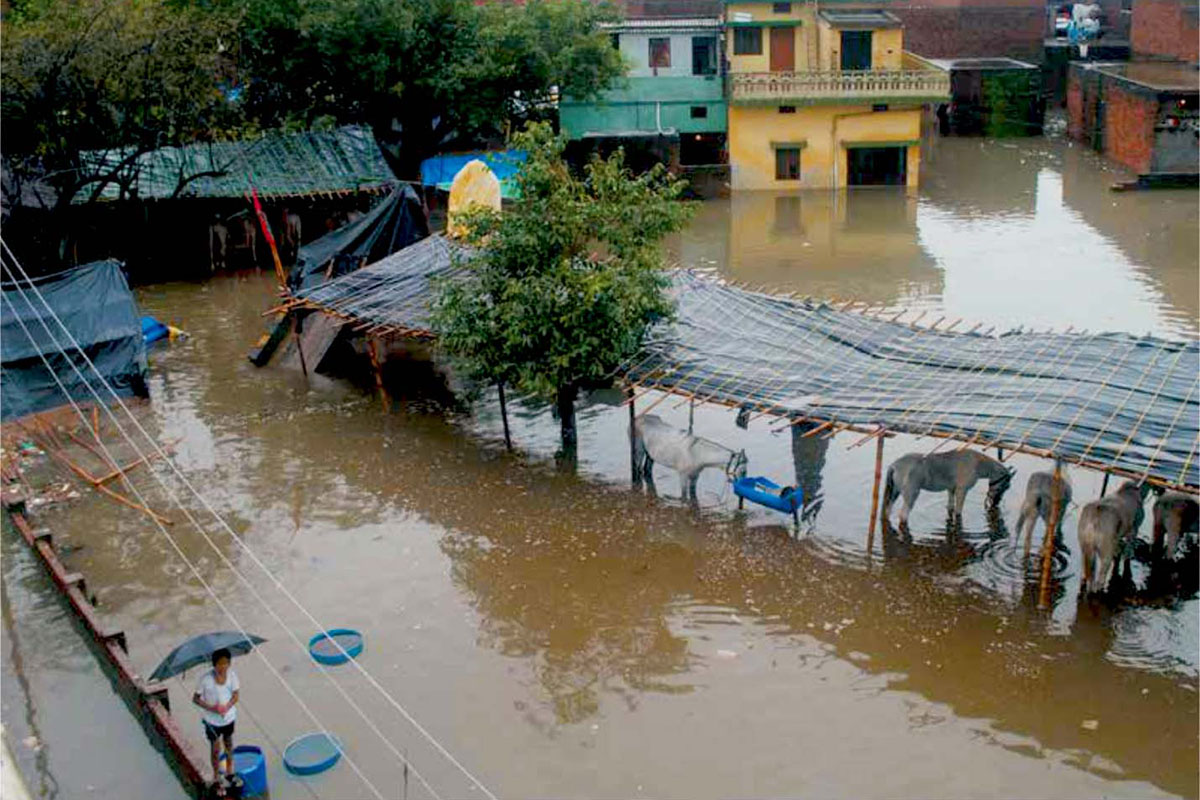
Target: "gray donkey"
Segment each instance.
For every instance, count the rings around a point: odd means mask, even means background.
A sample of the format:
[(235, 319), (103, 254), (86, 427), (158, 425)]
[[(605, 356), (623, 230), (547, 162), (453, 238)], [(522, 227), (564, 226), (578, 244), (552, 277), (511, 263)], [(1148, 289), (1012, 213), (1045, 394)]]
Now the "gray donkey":
[(1081, 509), (1078, 526), (1078, 538), (1083, 560), (1083, 581), (1080, 591), (1091, 594), (1105, 591), (1122, 558), (1128, 563), (1130, 559), (1129, 549), (1144, 518), (1143, 502), (1150, 489), (1149, 484), (1126, 481), (1115, 493), (1088, 503)]
[(1030, 537), (1038, 519), (1041, 519), (1049, 530), (1051, 526), (1051, 515), (1054, 511), (1054, 490), (1058, 490), (1057, 522), (1054, 527), (1056, 533), (1060, 533), (1065, 510), (1072, 500), (1072, 486), (1065, 476), (1061, 474), (1055, 487), (1054, 472), (1048, 471), (1034, 472), (1028, 478), (1025, 497), (1015, 527), (1015, 534), (1020, 538), (1023, 527), (1027, 528), (1026, 537)]
[[(1179, 540), (1183, 534), (1200, 532), (1200, 508), (1195, 498), (1179, 492), (1164, 492), (1156, 501), (1153, 510), (1153, 551), (1155, 558), (1164, 557), (1168, 560), (1174, 560)], [(1162, 551), (1164, 534), (1166, 539), (1166, 551)]]
[(899, 516), (900, 526), (906, 526), (908, 517), (921, 491), (948, 492), (948, 513), (952, 515), (952, 523), (960, 526), (966, 494), (981, 477), (989, 481), (987, 500), (990, 507), (996, 506), (1011, 482), (1013, 471), (998, 461), (974, 450), (958, 450), (944, 453), (921, 454), (912, 453), (902, 456), (890, 465), (887, 474), (882, 507), (882, 517), (886, 523), (898, 492), (903, 501)]

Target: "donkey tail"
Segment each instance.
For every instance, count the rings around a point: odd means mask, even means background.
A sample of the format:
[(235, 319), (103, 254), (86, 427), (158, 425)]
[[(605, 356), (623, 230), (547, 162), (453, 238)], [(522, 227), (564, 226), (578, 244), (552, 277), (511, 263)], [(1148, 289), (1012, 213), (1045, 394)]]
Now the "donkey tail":
[(882, 516), (885, 521), (888, 520), (892, 504), (895, 502), (896, 494), (893, 467), (889, 465), (886, 475), (882, 503)]

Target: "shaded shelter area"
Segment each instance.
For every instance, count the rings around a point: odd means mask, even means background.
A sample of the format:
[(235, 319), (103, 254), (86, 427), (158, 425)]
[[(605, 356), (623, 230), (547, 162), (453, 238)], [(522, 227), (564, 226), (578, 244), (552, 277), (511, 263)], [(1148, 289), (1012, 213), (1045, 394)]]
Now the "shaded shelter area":
[(61, 406), (67, 401), (53, 376), (47, 369), (44, 357), (75, 401), (93, 402), (93, 392), (104, 393), (104, 385), (69, 342), (54, 317), (58, 317), (113, 391), (122, 396), (147, 396), (147, 361), (138, 309), (119, 262), (108, 259), (32, 280), (51, 310), (47, 309), (25, 283), (3, 282), (3, 301), (0, 305), (0, 380), (4, 392), (0, 418), (7, 420)]
[[(754, 416), (768, 415), (796, 422), (815, 422), (821, 431), (856, 430), (871, 438), (901, 432), (1026, 453), (1193, 492), (1200, 486), (1200, 343), (1112, 333), (1010, 331), (996, 335), (977, 326), (957, 333), (961, 320), (940, 319), (919, 327), (925, 312), (906, 322), (853, 301), (837, 307), (819, 301), (757, 293), (694, 271), (674, 271), (671, 292), (678, 306), (675, 322), (652, 328), (642, 352), (623, 367), (624, 378), (634, 386), (746, 409)], [(319, 309), (370, 333), (429, 339), (428, 314), (432, 280), (451, 277), (471, 251), (436, 235), (378, 264), (298, 295), (291, 304)]]

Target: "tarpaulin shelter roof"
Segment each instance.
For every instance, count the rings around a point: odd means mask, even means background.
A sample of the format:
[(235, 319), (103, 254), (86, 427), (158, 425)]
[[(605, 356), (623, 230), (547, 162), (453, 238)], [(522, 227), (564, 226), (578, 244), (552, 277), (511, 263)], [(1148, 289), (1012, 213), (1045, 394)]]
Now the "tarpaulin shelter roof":
[[(677, 305), (676, 320), (652, 328), (642, 351), (622, 368), (627, 381), (639, 386), (798, 422), (806, 420), (876, 436), (891, 430), (1028, 453), (1196, 492), (1200, 485), (1200, 343), (1116, 333), (1096, 334), (1012, 331), (997, 336), (974, 329), (955, 333), (956, 322), (938, 330), (944, 318), (924, 328), (894, 312), (873, 311), (751, 291), (695, 271), (674, 271), (671, 291)], [(301, 295), (297, 302), (352, 319), (370, 331), (429, 338), (430, 278), (445, 278), (466, 267), (452, 257), (456, 250), (468, 258), (471, 252), (436, 235), (374, 265)]]
[[(369, 127), (346, 126), (331, 130), (290, 133), (272, 132), (258, 139), (227, 142), (198, 143), (180, 147), (166, 147), (143, 154), (137, 159), (133, 187), (140, 199), (166, 199), (174, 197), (241, 198), (253, 184), (261, 196), (277, 198), (375, 190), (397, 183)], [(85, 152), (84, 157), (97, 171), (118, 166), (127, 153), (123, 149)], [(115, 183), (106, 185), (100, 199), (117, 200), (121, 192)], [(180, 179), (195, 175), (201, 175), (175, 195)], [(89, 197), (82, 192), (75, 202), (85, 202)]]
[(414, 188), (402, 183), (360, 218), (329, 233), (300, 248), (288, 282), (293, 289), (312, 288), (330, 278), (338, 277), (364, 265), (374, 263), (429, 235), (430, 231), (424, 210)]
[[(107, 259), (33, 280), (39, 292), (116, 393), (123, 395), (144, 394), (147, 365), (140, 315), (119, 262)], [(0, 311), (0, 415), (5, 420), (63, 405), (68, 401), (41, 359), (44, 355), (75, 400), (92, 402), (95, 397), (66, 359), (70, 358), (101, 397), (107, 396), (103, 384), (88, 367), (36, 293), (23, 280), (19, 283), (3, 282)]]

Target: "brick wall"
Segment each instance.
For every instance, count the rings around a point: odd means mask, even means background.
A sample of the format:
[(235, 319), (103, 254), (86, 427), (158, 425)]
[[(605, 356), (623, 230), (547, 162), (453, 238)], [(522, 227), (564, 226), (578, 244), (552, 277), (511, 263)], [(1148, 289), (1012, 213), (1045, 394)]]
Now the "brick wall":
[(885, 6), (904, 21), (904, 49), (929, 57), (942, 58), (992, 56), (1005, 56), (1038, 63), (1042, 56), (1042, 45), (1046, 24), (1045, 2), (1030, 3), (1025, 0), (1006, 0), (1002, 2), (947, 3), (942, 0), (902, 0)]
[(1066, 94), (1067, 114), (1067, 133), (1070, 138), (1078, 140), (1086, 140), (1085, 131), (1089, 129), (1089, 124), (1094, 122), (1094, 118), (1088, 119), (1085, 114), (1085, 94), (1079, 69), (1069, 69)]
[(1130, 41), (1135, 55), (1172, 58), (1190, 62), (1200, 61), (1200, 7), (1197, 0), (1135, 0)]
[(1105, 147), (1106, 155), (1140, 174), (1150, 172), (1154, 141), (1154, 126), (1157, 115), (1157, 102), (1154, 98), (1140, 96), (1123, 89), (1114, 80), (1104, 80), (1103, 85), (1105, 108)]

